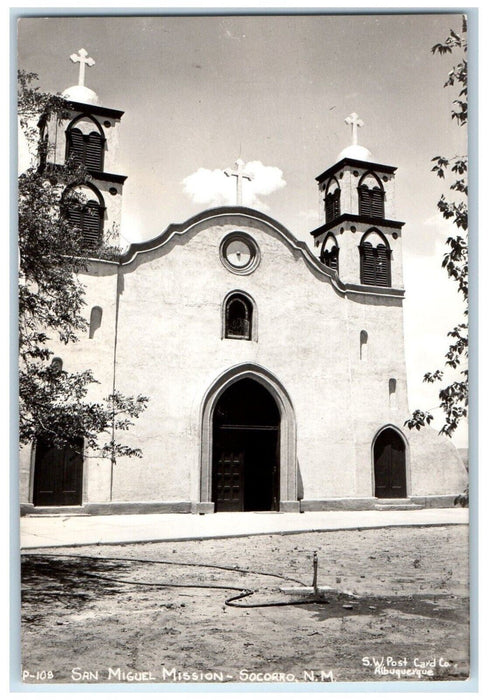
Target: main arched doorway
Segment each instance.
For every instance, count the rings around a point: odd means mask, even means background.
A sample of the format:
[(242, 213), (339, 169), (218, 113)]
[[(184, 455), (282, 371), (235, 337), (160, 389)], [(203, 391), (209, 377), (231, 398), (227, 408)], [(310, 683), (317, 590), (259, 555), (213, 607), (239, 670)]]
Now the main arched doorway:
[(405, 498), (407, 495), (406, 464), (406, 452), (405, 443), (401, 435), (395, 430), (391, 428), (385, 428), (380, 432), (375, 441), (373, 450), (374, 458), (375, 498)]
[(213, 413), (212, 496), (216, 511), (263, 511), (278, 510), (280, 501), (280, 412), (273, 396), (261, 383), (248, 376), (231, 384), (218, 399)]

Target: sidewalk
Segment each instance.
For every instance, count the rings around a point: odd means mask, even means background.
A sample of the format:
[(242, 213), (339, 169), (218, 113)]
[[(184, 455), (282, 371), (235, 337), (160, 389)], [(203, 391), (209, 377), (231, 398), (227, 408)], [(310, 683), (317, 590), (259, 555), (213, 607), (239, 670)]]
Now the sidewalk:
[(160, 541), (172, 541), (280, 533), (295, 533), (309, 531), (322, 531), (400, 526), (418, 526), (468, 524), (469, 510), (464, 508), (443, 508), (406, 511), (331, 511), (298, 513), (222, 513), (202, 515), (180, 514), (120, 515), (98, 516), (29, 516), (21, 518), (20, 525), (21, 549), (92, 544), (109, 544)]

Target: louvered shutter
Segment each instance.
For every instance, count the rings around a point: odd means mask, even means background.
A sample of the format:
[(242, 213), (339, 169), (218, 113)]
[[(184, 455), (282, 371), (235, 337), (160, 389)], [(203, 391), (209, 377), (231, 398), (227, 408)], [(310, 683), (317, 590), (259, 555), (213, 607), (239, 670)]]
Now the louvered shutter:
[(379, 286), (391, 286), (391, 276), (390, 255), (390, 251), (384, 244), (378, 244), (376, 251), (376, 284)]
[(377, 218), (384, 218), (384, 193), (378, 188), (374, 188), (371, 192), (371, 216)]
[(375, 252), (376, 252), (371, 243), (365, 241), (360, 248), (361, 265), (360, 274), (360, 280), (362, 284), (373, 285), (376, 283), (376, 275)]
[(68, 137), (68, 150), (67, 157), (73, 161), (78, 164), (84, 163), (84, 142), (83, 135), (80, 130), (75, 128), (70, 130)]
[(88, 202), (85, 206), (83, 212), (83, 224), (82, 228), (83, 236), (83, 241), (86, 246), (90, 248), (96, 247), (99, 244), (101, 235), (101, 208), (96, 202)]
[(329, 194), (328, 193), (325, 199), (326, 222), (327, 222), (331, 221), (334, 217), (333, 195)]
[(85, 164), (88, 169), (99, 171), (103, 171), (103, 140), (99, 133), (92, 132), (87, 136), (85, 136)]
[(368, 242), (364, 242), (360, 248), (361, 265), (360, 274), (360, 280), (362, 284), (391, 287), (391, 265), (390, 261), (391, 255), (391, 251), (383, 244), (379, 244), (376, 249)]
[(334, 194), (333, 197), (333, 217), (336, 218), (340, 215), (340, 191), (341, 190), (337, 189)]
[(358, 188), (359, 202), (359, 215), (366, 216), (370, 216), (371, 212), (371, 208), (370, 193), (369, 189), (365, 186), (361, 186)]
[(358, 188), (359, 202), (359, 214), (365, 216), (377, 218), (384, 218), (384, 193), (380, 188), (376, 187), (371, 190), (364, 185), (363, 185)]
[(334, 219), (340, 215), (340, 191), (338, 188), (334, 193), (330, 193), (326, 196), (325, 201), (326, 219), (326, 223)]
[(82, 210), (80, 206), (73, 205), (68, 208), (67, 214), (69, 223), (72, 227), (78, 229), (82, 232)]
[(88, 135), (83, 135), (79, 129), (75, 128), (69, 131), (67, 143), (68, 147), (67, 157), (76, 163), (85, 165), (90, 170), (103, 171), (103, 149), (104, 141), (101, 135), (97, 132), (92, 132)]

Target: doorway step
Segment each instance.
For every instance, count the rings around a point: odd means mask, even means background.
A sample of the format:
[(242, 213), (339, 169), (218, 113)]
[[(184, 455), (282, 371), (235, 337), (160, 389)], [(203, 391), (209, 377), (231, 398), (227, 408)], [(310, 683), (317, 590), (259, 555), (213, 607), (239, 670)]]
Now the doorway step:
[(423, 508), (423, 506), (413, 502), (408, 498), (404, 498), (400, 499), (394, 498), (396, 499), (379, 499), (375, 502), (374, 507), (375, 510), (418, 510)]

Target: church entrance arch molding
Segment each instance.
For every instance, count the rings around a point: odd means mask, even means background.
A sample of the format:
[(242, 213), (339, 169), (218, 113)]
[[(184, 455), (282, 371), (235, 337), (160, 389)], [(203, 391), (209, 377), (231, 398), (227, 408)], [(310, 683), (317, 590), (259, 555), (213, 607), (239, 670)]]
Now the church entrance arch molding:
[(232, 385), (244, 379), (251, 379), (260, 384), (266, 389), (274, 400), (279, 411), (279, 490), (280, 510), (288, 509), (286, 504), (297, 503), (297, 468), (296, 445), (296, 428), (295, 413), (290, 399), (284, 387), (274, 375), (266, 369), (253, 363), (248, 363), (232, 367), (219, 376), (212, 384), (204, 396), (201, 414), (201, 451), (200, 502), (206, 511), (205, 505), (211, 505), (213, 488), (212, 479), (213, 455), (213, 433), (215, 409), (219, 400)]

